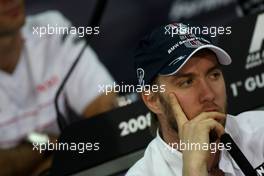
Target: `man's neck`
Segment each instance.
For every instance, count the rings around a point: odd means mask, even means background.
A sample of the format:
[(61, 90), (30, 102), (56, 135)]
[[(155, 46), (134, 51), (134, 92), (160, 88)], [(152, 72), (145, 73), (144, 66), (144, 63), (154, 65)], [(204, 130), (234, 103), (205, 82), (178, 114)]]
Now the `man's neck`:
[(159, 131), (160, 129), (159, 133), (164, 142), (168, 144), (170, 147), (175, 148), (175, 149), (180, 151), (180, 150), (174, 147), (178, 145), (174, 145), (177, 144), (180, 142), (178, 135), (176, 131), (170, 127), (168, 123), (160, 123), (160, 126), (161, 124)]
[(19, 59), (23, 44), (22, 36), (21, 36), (20, 32), (17, 32), (12, 35), (0, 36), (0, 70), (2, 70), (10, 74), (14, 71)]

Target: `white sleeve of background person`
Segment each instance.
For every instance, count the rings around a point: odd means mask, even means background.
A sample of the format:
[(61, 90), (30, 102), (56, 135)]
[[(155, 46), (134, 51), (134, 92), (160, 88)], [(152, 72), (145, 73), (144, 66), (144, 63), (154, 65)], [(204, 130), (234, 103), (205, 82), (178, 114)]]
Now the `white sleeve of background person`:
[(100, 92), (99, 85), (111, 85), (113, 84), (113, 80), (106, 68), (103, 65), (98, 59), (98, 58), (94, 51), (89, 47), (87, 47), (84, 52), (80, 60), (72, 74), (66, 86), (67, 97), (69, 101), (69, 104), (75, 109), (77, 113), (81, 114), (88, 105), (97, 97), (102, 94), (104, 93)]
[[(75, 68), (70, 77), (66, 85), (66, 94), (67, 100), (70, 106), (79, 114), (81, 114), (89, 104), (99, 96), (103, 93), (100, 92), (99, 85), (113, 85), (113, 79), (108, 71), (98, 58), (96, 54), (90, 46), (87, 46)], [(64, 46), (65, 52), (68, 51), (70, 55), (65, 56), (70, 65), (71, 66), (78, 56), (85, 43), (84, 40), (76, 42), (76, 36), (72, 35), (67, 36), (65, 43), (64, 41)], [(69, 66), (66, 72), (68, 72)]]
[[(74, 70), (69, 78), (65, 87), (66, 94), (67, 100), (69, 104), (76, 112), (80, 114), (84, 111), (85, 107), (89, 105), (95, 98), (101, 94), (99, 91), (99, 85), (106, 85), (113, 84), (113, 79), (110, 74), (105, 67), (99, 60), (96, 54), (89, 45), (87, 46), (79, 61)], [(60, 65), (64, 65), (64, 74), (62, 78), (64, 78), (73, 63), (76, 59), (85, 43), (84, 38), (78, 38), (78, 34), (70, 34), (66, 35), (52, 35), (53, 40), (50, 40), (51, 45), (56, 46), (54, 47), (50, 46), (57, 51), (53, 53), (60, 53), (56, 56)], [(51, 25), (55, 25), (58, 27), (63, 26), (67, 26), (69, 27), (73, 25), (63, 16), (59, 13), (55, 11), (49, 11), (48, 14), (53, 18), (50, 18), (49, 23)], [(95, 37), (100, 37), (99, 35)]]

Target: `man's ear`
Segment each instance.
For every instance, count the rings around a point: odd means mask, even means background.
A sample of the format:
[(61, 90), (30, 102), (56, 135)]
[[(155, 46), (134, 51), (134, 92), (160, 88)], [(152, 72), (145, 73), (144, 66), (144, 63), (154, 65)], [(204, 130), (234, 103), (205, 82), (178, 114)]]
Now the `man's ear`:
[(159, 99), (157, 94), (152, 92), (151, 93), (147, 93), (147, 94), (144, 92), (142, 92), (141, 95), (142, 99), (147, 107), (153, 112), (156, 114), (160, 114), (161, 113), (161, 109)]

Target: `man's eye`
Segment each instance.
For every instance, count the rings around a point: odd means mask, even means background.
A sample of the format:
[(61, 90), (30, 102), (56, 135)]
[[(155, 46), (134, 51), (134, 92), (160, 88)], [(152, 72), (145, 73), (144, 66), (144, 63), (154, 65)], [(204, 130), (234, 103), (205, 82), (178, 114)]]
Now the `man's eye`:
[(219, 78), (222, 74), (220, 71), (217, 71), (213, 72), (210, 76), (211, 78), (215, 80)]
[(191, 79), (187, 79), (180, 82), (180, 87), (186, 87), (190, 86), (193, 82), (193, 79), (189, 78)]

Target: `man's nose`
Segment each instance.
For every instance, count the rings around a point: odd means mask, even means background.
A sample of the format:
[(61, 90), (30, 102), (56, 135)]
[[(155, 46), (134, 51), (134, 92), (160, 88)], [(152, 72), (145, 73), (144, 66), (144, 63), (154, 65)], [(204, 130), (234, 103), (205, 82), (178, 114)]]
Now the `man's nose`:
[(201, 80), (199, 85), (201, 86), (199, 86), (200, 100), (202, 102), (209, 101), (213, 101), (215, 98), (215, 93), (212, 86), (209, 82), (210, 81), (205, 80)]

